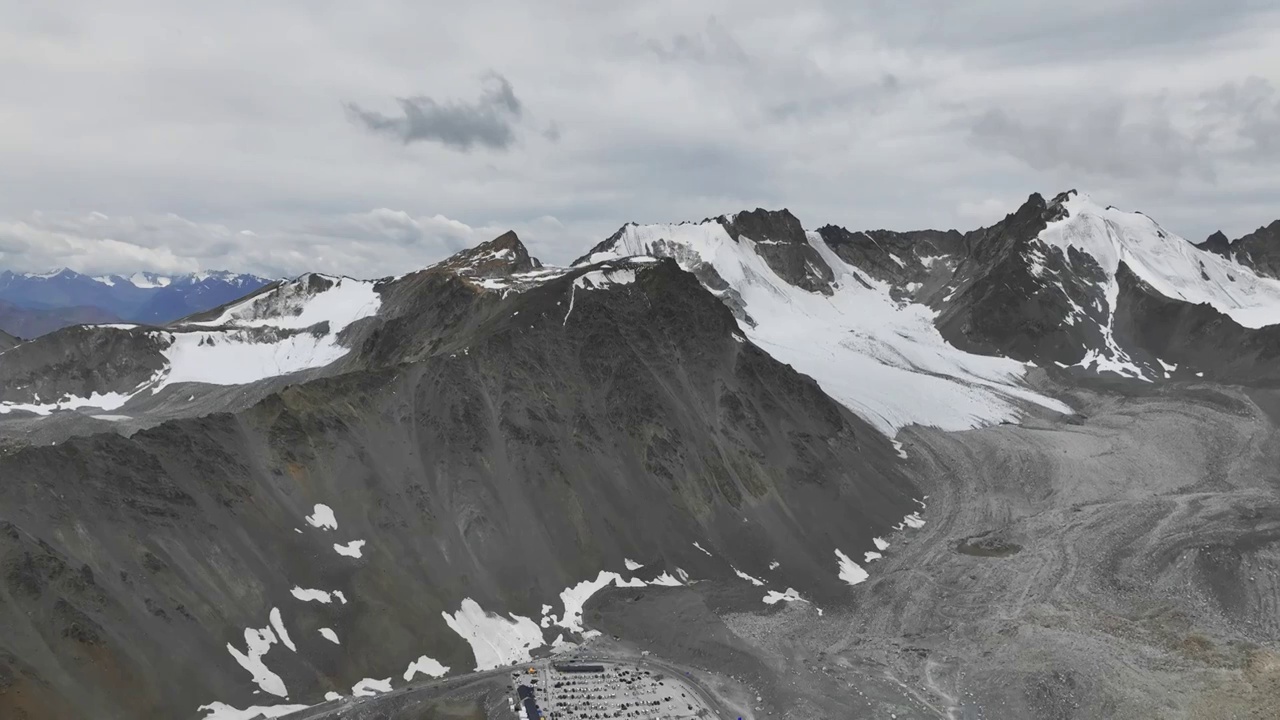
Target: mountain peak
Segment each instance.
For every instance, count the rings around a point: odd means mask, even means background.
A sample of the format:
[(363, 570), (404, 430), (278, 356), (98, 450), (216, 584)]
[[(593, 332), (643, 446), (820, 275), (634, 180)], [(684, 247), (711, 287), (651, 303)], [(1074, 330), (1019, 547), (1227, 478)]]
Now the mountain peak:
[(535, 269), (541, 267), (541, 262), (529, 255), (528, 251), (515, 232), (509, 230), (496, 238), (459, 252), (440, 263), (437, 267), (448, 270), (465, 277), (482, 278), (504, 276)]
[(1231, 241), (1220, 229), (1200, 243), (1196, 243), (1197, 246), (1204, 250), (1222, 255), (1226, 255), (1229, 251), (1231, 245)]
[(732, 238), (736, 241), (744, 235), (759, 243), (776, 243), (807, 244), (805, 232), (801, 223), (787, 208), (776, 210), (767, 210), (760, 207), (753, 210), (739, 212), (717, 218)]

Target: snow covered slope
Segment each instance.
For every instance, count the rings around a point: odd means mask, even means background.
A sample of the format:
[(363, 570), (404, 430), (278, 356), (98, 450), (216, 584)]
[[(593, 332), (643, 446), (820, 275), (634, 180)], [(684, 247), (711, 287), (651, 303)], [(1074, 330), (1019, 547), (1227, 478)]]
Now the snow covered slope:
[[(673, 257), (732, 307), (738, 307), (747, 337), (775, 358), (814, 378), (827, 393), (890, 435), (903, 426), (913, 423), (957, 430), (1019, 418), (1021, 403), (1031, 402), (1061, 413), (1071, 412), (1066, 405), (1025, 388), (1021, 381), (1027, 366), (1013, 360), (965, 353), (946, 343), (933, 325), (935, 312), (924, 305), (894, 301), (890, 286), (845, 263), (814, 233), (805, 233), (803, 239), (753, 238), (742, 232), (735, 241), (726, 228), (727, 218), (693, 224), (626, 226), (580, 262), (596, 262), (612, 257), (650, 254)], [(785, 280), (765, 258), (761, 247), (791, 242), (811, 290)]]
[(1280, 324), (1280, 281), (1260, 276), (1250, 269), (1221, 256), (1204, 250), (1166, 230), (1145, 215), (1101, 206), (1085, 194), (1073, 193), (1061, 203), (1066, 216), (1048, 225), (1038, 238), (1044, 244), (1066, 252), (1074, 248), (1092, 257), (1106, 274), (1107, 296), (1116, 297), (1115, 279), (1119, 264), (1123, 262), (1143, 281), (1165, 297), (1194, 304), (1208, 304), (1248, 329)]
[[(150, 396), (178, 382), (228, 386), (241, 385), (326, 366), (344, 357), (351, 349), (339, 336), (356, 321), (375, 315), (382, 304), (374, 282), (311, 274), (278, 284), (208, 314), (211, 318), (181, 321), (164, 330), (128, 324), (67, 329), (15, 349), (0, 365), (0, 375), (7, 387), (0, 400), (0, 414), (23, 411), (40, 415), (89, 407), (115, 411), (137, 396)], [(48, 369), (51, 358), (57, 367), (69, 366), (70, 377), (53, 377)]]

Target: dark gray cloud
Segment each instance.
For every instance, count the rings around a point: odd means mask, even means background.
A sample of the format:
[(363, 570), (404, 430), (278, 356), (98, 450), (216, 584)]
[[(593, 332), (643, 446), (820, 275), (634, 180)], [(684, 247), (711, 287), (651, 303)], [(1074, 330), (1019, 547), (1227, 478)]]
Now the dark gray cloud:
[(1237, 135), (1241, 140), (1239, 152), (1245, 161), (1270, 163), (1280, 159), (1280, 93), (1272, 83), (1260, 77), (1251, 77), (1243, 81), (1228, 83), (1205, 93), (1202, 114), (1209, 118), (1210, 132), (1223, 132)]
[(402, 111), (401, 116), (391, 116), (365, 109), (350, 101), (344, 105), (351, 117), (370, 131), (389, 135), (406, 144), (424, 141), (434, 141), (449, 147), (465, 151), (478, 145), (494, 149), (505, 150), (515, 142), (515, 126), (522, 116), (523, 107), (510, 82), (502, 75), (493, 72), (485, 78), (485, 86), (479, 99), (473, 102), (453, 101), (439, 102), (430, 97), (422, 96), (395, 99)]
[(1205, 156), (1199, 139), (1175, 127), (1166, 116), (1133, 118), (1123, 99), (1108, 99), (1060, 112), (1054, 117), (1020, 118), (1000, 109), (991, 109), (971, 120), (971, 135), (977, 145), (993, 152), (1008, 154), (1039, 170), (1063, 169), (1084, 174), (1126, 179), (1141, 179), (1159, 176), (1192, 174), (1211, 180), (1214, 169)]
[(1239, 82), (1228, 82), (1198, 94), (1176, 97), (1166, 92), (1153, 95), (1100, 94), (1068, 104), (1061, 103), (1038, 106), (1016, 114), (996, 107), (969, 119), (969, 131), (976, 146), (1012, 156), (1039, 170), (1065, 169), (1089, 176), (1136, 180), (1191, 176), (1214, 182), (1223, 165), (1240, 162), (1250, 164), (1271, 163), (1280, 158), (1280, 95), (1269, 81), (1254, 76)]

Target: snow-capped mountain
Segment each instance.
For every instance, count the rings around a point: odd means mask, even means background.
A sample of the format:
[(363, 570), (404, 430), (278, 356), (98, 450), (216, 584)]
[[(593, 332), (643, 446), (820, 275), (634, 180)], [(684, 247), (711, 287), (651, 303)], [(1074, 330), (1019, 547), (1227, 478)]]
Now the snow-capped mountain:
[[(664, 588), (725, 593), (735, 613), (797, 601), (831, 609), (848, 603), (850, 586), (874, 585), (868, 603), (899, 586), (920, 595), (913, 569), (881, 574), (908, 536), (924, 528), (925, 499), (905, 461), (924, 425), (952, 431), (1035, 418), (1036, 430), (1087, 422), (1067, 404), (1076, 383), (1107, 374), (1126, 387), (1206, 376), (1261, 385), (1273, 381), (1279, 344), (1270, 312), (1280, 285), (1236, 260), (1192, 245), (1147, 219), (1067, 192), (1047, 202), (1037, 194), (998, 224), (972, 232), (808, 230), (788, 211), (753, 210), (695, 223), (625, 226), (569, 267), (543, 267), (511, 232), (410, 275), (369, 281), (307, 273), (160, 327), (127, 323), (67, 328), (0, 350), (0, 431), (37, 432), (29, 446), (0, 445), (0, 498), (0, 620), (0, 676), (28, 678), (22, 707), (55, 716), (252, 718), (404, 687), (418, 676), (498, 668), (586, 640), (590, 599), (624, 589), (629, 604)], [(954, 526), (933, 536), (931, 555), (958, 555)], [(984, 586), (990, 563), (965, 565), (963, 584)], [(895, 635), (871, 653), (924, 652)], [(1040, 488), (1010, 490), (1029, 508)], [(937, 618), (947, 636), (964, 613)], [(1271, 515), (1221, 513), (1259, 523)], [(1012, 550), (991, 538), (992, 554)]]
[(1280, 279), (1280, 219), (1232, 241), (1220, 230), (1198, 245), (1202, 249), (1219, 255), (1250, 268), (1260, 275)]
[(927, 306), (896, 298), (893, 285), (843, 260), (817, 232), (805, 232), (791, 213), (758, 210), (696, 223), (673, 225), (628, 225), (579, 261), (584, 263), (634, 255), (673, 257), (737, 312), (745, 337), (778, 359), (815, 378), (826, 392), (889, 434), (913, 422), (955, 430), (1018, 418), (1018, 403), (1034, 403), (1061, 413), (1071, 412), (1064, 404), (1029, 390), (1021, 381), (1026, 368), (1016, 361), (964, 352), (947, 343), (934, 326), (936, 313)]
[[(160, 329), (137, 326), (69, 328), (18, 346), (0, 357), (0, 385), (10, 398), (11, 424), (71, 426), (69, 408), (136, 418), (187, 406), (189, 414), (126, 434), (106, 433), (0, 453), (0, 478), (41, 478), (38, 493), (22, 482), (0, 483), (0, 503), (17, 525), (0, 535), (0, 562), (40, 568), (36, 573), (0, 575), (0, 616), (13, 631), (0, 634), (0, 666), (33, 680), (23, 706), (66, 716), (248, 718), (405, 686), (418, 675), (496, 668), (584, 640), (585, 602), (605, 591), (685, 588), (702, 581), (734, 583), (761, 609), (771, 601), (835, 602), (869, 575), (889, 536), (920, 508), (891, 443), (807, 378), (744, 339), (730, 310), (669, 258), (612, 258), (571, 268), (543, 268), (511, 233), (425, 270), (375, 282), (307, 275)], [(101, 664), (71, 662), (90, 650)], [(17, 418), (21, 409), (55, 416)]]
[[(1195, 246), (1143, 214), (1101, 205), (1073, 190), (1046, 201), (1038, 194), (997, 225), (965, 235), (964, 249), (950, 255), (949, 276), (937, 278), (937, 290), (920, 299), (941, 311), (937, 323), (942, 335), (958, 347), (1049, 365), (1147, 380), (1171, 377), (1229, 376), (1238, 382), (1272, 373), (1272, 330), (1280, 321), (1280, 283), (1230, 259)], [(1222, 336), (1227, 345), (1205, 347), (1206, 332)], [(1169, 304), (1157, 317), (1148, 315), (1151, 300)], [(1180, 319), (1168, 314), (1175, 308)]]
[[(225, 272), (197, 273), (175, 276), (163, 276), (151, 273), (137, 273), (127, 277), (116, 275), (93, 277), (64, 269), (35, 275), (0, 271), (0, 299), (16, 307), (34, 311), (45, 311), (40, 323), (30, 323), (33, 330), (15, 335), (33, 336), (78, 323), (76, 318), (89, 314), (86, 309), (94, 309), (103, 322), (119, 321), (160, 324), (231, 301), (267, 284), (269, 280), (251, 275)], [(59, 310), (68, 317), (59, 321)], [(78, 313), (67, 312), (72, 308), (78, 309)]]
[(349, 325), (376, 313), (381, 299), (374, 290), (375, 282), (308, 274), (288, 282), (271, 284), (242, 299), (163, 328), (131, 324), (70, 327), (19, 346), (1, 364), (0, 413), (22, 411), (43, 415), (59, 410), (86, 406), (114, 412), (135, 399), (147, 399), (174, 385), (184, 383), (220, 386), (244, 385), (326, 366), (347, 354), (349, 349), (340, 338)]

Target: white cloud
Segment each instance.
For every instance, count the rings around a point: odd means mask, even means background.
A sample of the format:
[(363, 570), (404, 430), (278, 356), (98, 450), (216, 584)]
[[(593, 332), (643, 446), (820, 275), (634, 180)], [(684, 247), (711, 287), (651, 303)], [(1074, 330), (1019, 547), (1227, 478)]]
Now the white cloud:
[(288, 225), (266, 230), (234, 230), (221, 225), (196, 223), (176, 216), (118, 217), (95, 212), (80, 216), (35, 214), (20, 222), (0, 222), (0, 267), (24, 271), (43, 271), (64, 266), (88, 274), (126, 273), (147, 270), (163, 273), (181, 273), (207, 269), (228, 269), (260, 273), (267, 276), (288, 276), (306, 270), (371, 277), (400, 274), (425, 267), (463, 248), (491, 239), (513, 228), (533, 251), (558, 242), (565, 228), (555, 217), (546, 216), (512, 226), (487, 226), (475, 228), (443, 216), (414, 217), (402, 211), (376, 209), (368, 212), (314, 217), (297, 226)]
[[(106, 5), (77, 0), (43, 6), (0, 0), (0, 81), (8, 90), (0, 119), (2, 266), (180, 269), (198, 266), (290, 273), (318, 267), (372, 275), (403, 271), (508, 228), (527, 229), (534, 251), (553, 263), (570, 259), (626, 222), (694, 219), (751, 206), (789, 207), (811, 227), (830, 222), (856, 228), (972, 227), (974, 203), (1080, 187), (1118, 206), (1140, 208), (1189, 238), (1223, 227), (1235, 235), (1275, 218), (1275, 88), (1280, 87), (1280, 22), (1268, 4), (1249, 0), (1086, 0), (1049, 6), (1012, 0), (953, 4), (806, 2), (695, 0), (678, 3), (485, 2), (461, 7), (441, 2), (168, 4), (128, 0)], [(402, 134), (427, 141), (406, 143), (353, 124), (344, 103), (394, 117), (395, 98), (432, 98), (429, 127)], [(489, 108), (477, 80), (491, 72), (504, 78), (517, 101), (495, 106), (511, 117), (471, 133), (463, 111)]]

